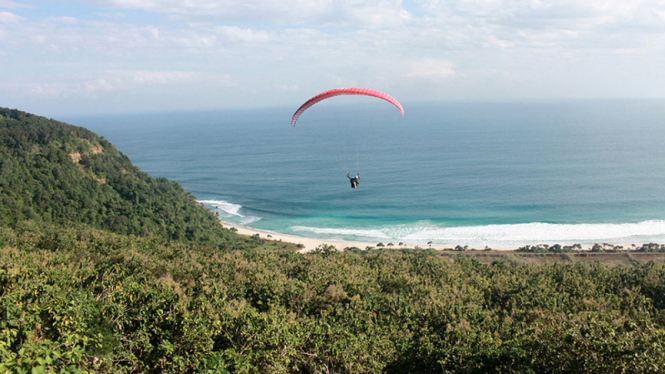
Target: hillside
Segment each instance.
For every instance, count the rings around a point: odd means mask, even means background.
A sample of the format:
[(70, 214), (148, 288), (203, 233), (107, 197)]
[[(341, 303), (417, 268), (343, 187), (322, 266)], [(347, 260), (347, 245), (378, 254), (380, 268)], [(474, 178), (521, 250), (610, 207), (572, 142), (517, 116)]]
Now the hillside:
[(197, 204), (194, 197), (176, 183), (163, 178), (156, 179), (134, 167), (129, 159), (105, 139), (84, 128), (78, 127), (16, 110), (0, 108), (0, 225), (12, 226), (26, 219), (47, 224), (83, 224), (121, 234), (162, 237), (169, 240), (196, 242), (202, 244), (218, 245), (229, 242), (233, 237), (228, 231), (223, 229), (215, 217)]
[[(497, 373), (665, 373), (665, 270), (661, 253), (538, 253), (540, 248), (527, 248), (530, 252), (439, 252), (427, 249), (340, 251), (325, 245), (310, 254), (299, 254), (293, 244), (233, 235), (177, 184), (142, 173), (110, 143), (87, 130), (14, 110), (1, 109), (0, 122), (0, 373)], [(610, 266), (599, 263), (619, 257), (625, 259)]]

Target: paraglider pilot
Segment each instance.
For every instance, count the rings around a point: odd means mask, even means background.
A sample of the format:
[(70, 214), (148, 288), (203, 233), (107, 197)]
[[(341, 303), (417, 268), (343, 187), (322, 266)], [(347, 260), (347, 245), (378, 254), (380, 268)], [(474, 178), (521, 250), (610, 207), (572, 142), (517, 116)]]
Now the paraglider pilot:
[(358, 186), (359, 182), (359, 173), (354, 177), (353, 178), (349, 176), (349, 173), (347, 173), (347, 178), (349, 178), (351, 185), (352, 188), (356, 188)]

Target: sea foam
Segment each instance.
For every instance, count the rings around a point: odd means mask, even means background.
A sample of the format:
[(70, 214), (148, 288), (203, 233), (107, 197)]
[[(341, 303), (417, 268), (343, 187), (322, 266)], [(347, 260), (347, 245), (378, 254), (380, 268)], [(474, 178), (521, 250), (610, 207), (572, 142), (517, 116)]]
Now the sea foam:
[(597, 243), (626, 244), (665, 241), (665, 220), (651, 220), (636, 223), (558, 224), (534, 222), (535, 223), (448, 227), (428, 221), (421, 221), (411, 224), (395, 225), (364, 229), (356, 227), (352, 228), (322, 228), (303, 226), (291, 226), (291, 231), (298, 233), (308, 233), (313, 236), (351, 240), (376, 241), (398, 241), (416, 245), (423, 245), (429, 243), (447, 245), (467, 245), (475, 247), (491, 246), (498, 247), (511, 247), (542, 244), (592, 244)]
[(257, 221), (261, 219), (260, 217), (250, 216), (246, 216), (240, 213), (241, 209), (243, 208), (242, 205), (232, 203), (222, 200), (198, 200), (198, 202), (207, 206), (212, 207), (215, 211), (219, 213), (221, 218), (229, 219), (230, 218), (235, 221), (241, 224), (249, 224)]
[(304, 226), (291, 226), (289, 229), (297, 233), (305, 233), (314, 234), (314, 236), (320, 236), (333, 237), (338, 236), (345, 239), (350, 238), (386, 239), (392, 239), (392, 236), (384, 229), (368, 229), (346, 228), (320, 228)]

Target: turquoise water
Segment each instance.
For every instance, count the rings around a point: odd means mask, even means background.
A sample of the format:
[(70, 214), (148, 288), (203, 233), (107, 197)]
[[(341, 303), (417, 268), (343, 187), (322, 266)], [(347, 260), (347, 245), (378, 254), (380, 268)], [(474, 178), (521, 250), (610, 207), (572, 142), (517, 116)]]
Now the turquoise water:
[[(329, 100), (307, 110), (294, 128), (289, 127), (293, 108), (175, 113), (161, 113), (65, 118), (71, 124), (87, 127), (110, 140), (140, 168), (154, 176), (176, 180), (208, 206), (219, 212), (222, 220), (287, 234), (326, 238), (418, 244), (432, 243), (477, 246), (515, 246), (519, 245), (665, 242), (665, 101), (597, 101), (526, 103), (469, 103), (415, 104), (403, 103), (406, 114), (403, 118), (390, 104), (371, 100)], [(360, 188), (351, 190), (346, 173), (361, 173)]]

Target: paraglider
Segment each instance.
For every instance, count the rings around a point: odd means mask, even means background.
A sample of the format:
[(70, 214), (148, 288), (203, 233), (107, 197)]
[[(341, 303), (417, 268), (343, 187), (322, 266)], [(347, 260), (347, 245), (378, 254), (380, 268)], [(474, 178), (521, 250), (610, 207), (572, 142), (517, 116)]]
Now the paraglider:
[(291, 123), (292, 127), (294, 127), (299, 116), (310, 107), (319, 102), (328, 98), (341, 95), (363, 95), (376, 97), (387, 101), (397, 107), (404, 117), (404, 111), (401, 105), (397, 100), (382, 92), (370, 89), (362, 88), (338, 88), (321, 93), (311, 98), (299, 107), (293, 115)]
[[(296, 122), (301, 114), (310, 107), (321, 101), (335, 96), (344, 95), (362, 95), (375, 97), (386, 101), (394, 105), (404, 117), (404, 111), (400, 103), (392, 97), (382, 92), (375, 90), (363, 88), (339, 88), (337, 89), (333, 89), (319, 94), (309, 99), (296, 110), (292, 117), (291, 126), (295, 127)], [(347, 171), (347, 177), (350, 181), (352, 188), (357, 188), (359, 184), (359, 172), (355, 177), (351, 177)]]
[(350, 180), (351, 186), (351, 188), (357, 188), (357, 185), (358, 187), (360, 177), (359, 176), (359, 172), (355, 177), (351, 178), (348, 172), (347, 173), (346, 177)]

